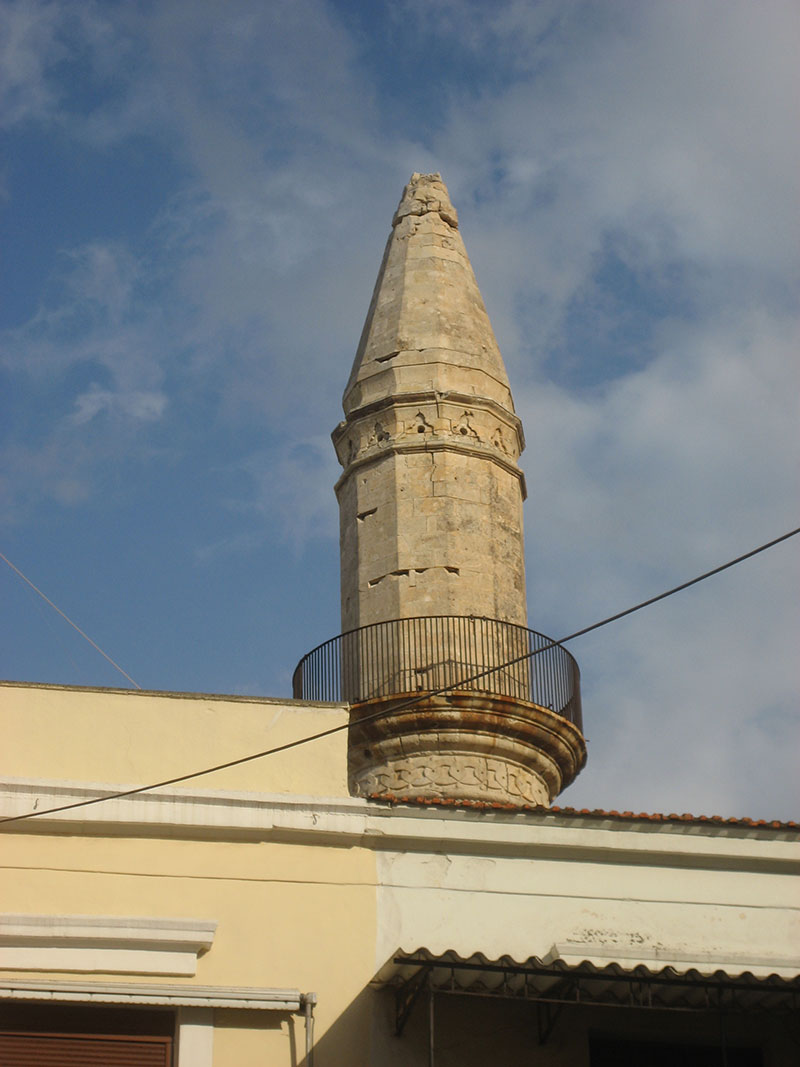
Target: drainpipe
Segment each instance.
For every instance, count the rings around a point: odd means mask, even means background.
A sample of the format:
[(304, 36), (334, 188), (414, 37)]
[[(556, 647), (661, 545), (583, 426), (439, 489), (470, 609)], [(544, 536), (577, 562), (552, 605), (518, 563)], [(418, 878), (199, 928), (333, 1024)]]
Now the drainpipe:
[(313, 1045), (314, 1031), (314, 1024), (313, 1009), (317, 1002), (317, 996), (315, 992), (312, 992), (301, 995), (301, 1007), (304, 1011), (305, 1027), (305, 1067), (313, 1067), (314, 1051)]
[(434, 1043), (435, 1039), (434, 1022), (434, 991), (432, 982), (432, 978), (429, 974), (429, 1067), (435, 1067), (435, 1058)]

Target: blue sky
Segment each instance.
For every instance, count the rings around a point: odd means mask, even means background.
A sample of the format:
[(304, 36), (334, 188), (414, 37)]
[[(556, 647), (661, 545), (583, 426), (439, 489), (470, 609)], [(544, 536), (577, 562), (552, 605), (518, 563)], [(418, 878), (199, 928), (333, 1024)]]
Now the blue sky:
[[(530, 626), (559, 637), (797, 526), (798, 177), (798, 7), (774, 0), (468, 2), (452, 0), (100, 3), (0, 2), (0, 84), (2, 231), (0, 549), (146, 689), (288, 695), (292, 668), (305, 651), (338, 632), (337, 470), (330, 439), (394, 208), (412, 170), (443, 172), (526, 425), (526, 533)], [(797, 657), (797, 544), (793, 542), (571, 647), (582, 668), (590, 764), (562, 801), (580, 806), (796, 818), (795, 760), (800, 742)], [(103, 687), (125, 681), (5, 566), (0, 573), (0, 677)]]

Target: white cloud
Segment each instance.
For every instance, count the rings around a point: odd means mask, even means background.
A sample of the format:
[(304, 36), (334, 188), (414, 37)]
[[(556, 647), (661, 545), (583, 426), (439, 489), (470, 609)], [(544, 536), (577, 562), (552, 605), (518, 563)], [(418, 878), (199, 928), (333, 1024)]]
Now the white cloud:
[(12, 521), (29, 513), (29, 509), (48, 499), (70, 506), (92, 499), (99, 471), (123, 457), (150, 462), (155, 449), (148, 430), (164, 416), (169, 402), (164, 378), (171, 361), (171, 329), (164, 305), (144, 299), (143, 291), (150, 282), (149, 264), (119, 245), (93, 243), (64, 253), (47, 295), (34, 316), (23, 326), (3, 332), (0, 365), (16, 380), (20, 409), (40, 412), (36, 430), (28, 441), (11, 442), (2, 450), (8, 472), (5, 516)]
[[(135, 259), (127, 250), (115, 246), (94, 244), (74, 250), (63, 258), (63, 268), (51, 295), (26, 325), (4, 332), (2, 364), (26, 383), (26, 391), (46, 393), (60, 387), (67, 391), (61, 402), (64, 420), (76, 424), (85, 423), (100, 411), (149, 420), (162, 416), (167, 400), (161, 388), (169, 346), (169, 328), (159, 304), (142, 302), (142, 288), (147, 279), (147, 263)], [(93, 382), (89, 389), (73, 389), (69, 384), (77, 371), (103, 375), (104, 382)], [(50, 411), (52, 428), (59, 427), (59, 413)], [(70, 417), (64, 410), (72, 405), (74, 409)]]
[[(109, 102), (107, 94), (124, 93), (128, 66), (135, 65), (134, 51), (123, 11), (115, 22), (106, 8), (93, 0), (80, 0), (67, 4), (51, 0), (3, 0), (0, 4), (0, 125), (8, 128), (25, 123), (40, 123), (69, 130), (72, 134), (97, 140), (97, 132), (105, 126), (106, 137), (115, 126), (114, 141), (128, 132), (131, 124), (122, 122), (119, 104)], [(106, 96), (105, 108), (115, 114), (116, 122), (106, 124), (90, 105), (83, 104), (83, 109), (69, 96), (80, 80), (98, 97), (101, 87)], [(151, 107), (158, 98), (150, 98)]]
[(732, 528), (747, 540), (759, 537), (765, 525), (786, 523), (795, 511), (791, 490), (799, 451), (792, 428), (798, 424), (798, 407), (794, 358), (800, 338), (795, 323), (745, 314), (736, 322), (709, 323), (672, 333), (669, 344), (645, 369), (612, 382), (605, 388), (580, 398), (546, 382), (514, 392), (527, 429), (529, 486), (536, 513), (536, 534), (543, 534), (545, 522), (559, 530), (559, 541), (570, 531), (588, 533), (628, 566), (652, 565), (653, 556), (672, 566), (676, 533), (694, 538), (701, 554), (723, 551)]
[(328, 436), (315, 435), (304, 438), (294, 437), (275, 446), (268, 452), (258, 452), (245, 457), (236, 467), (246, 475), (252, 488), (248, 496), (228, 499), (227, 506), (244, 514), (255, 513), (267, 520), (266, 525), (272, 530), (279, 530), (283, 541), (293, 551), (300, 551), (309, 540), (320, 536), (329, 537), (337, 525), (336, 505), (332, 487), (340, 472)]
[(66, 49), (57, 41), (57, 31), (62, 22), (62, 15), (55, 3), (21, 2), (3, 4), (0, 21), (0, 113), (3, 125), (8, 126), (28, 120), (39, 120), (51, 114), (57, 102), (57, 92), (47, 76), (47, 68), (52, 61), (64, 55)]
[(77, 424), (88, 422), (102, 412), (117, 413), (150, 422), (161, 417), (166, 406), (166, 398), (163, 393), (133, 391), (126, 394), (116, 393), (93, 385), (90, 389), (78, 396), (75, 403), (75, 410), (72, 416), (72, 421)]

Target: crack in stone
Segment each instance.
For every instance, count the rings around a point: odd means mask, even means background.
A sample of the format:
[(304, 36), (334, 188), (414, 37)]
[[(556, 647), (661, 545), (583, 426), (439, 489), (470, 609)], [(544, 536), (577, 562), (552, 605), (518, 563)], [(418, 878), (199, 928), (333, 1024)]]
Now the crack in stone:
[(460, 576), (460, 568), (449, 565), (437, 565), (432, 567), (426, 566), (420, 567), (402, 568), (389, 572), (371, 579), (367, 582), (369, 587), (375, 587), (387, 578), (392, 577), (412, 577), (412, 571), (414, 576), (437, 570), (443, 570), (449, 574)]

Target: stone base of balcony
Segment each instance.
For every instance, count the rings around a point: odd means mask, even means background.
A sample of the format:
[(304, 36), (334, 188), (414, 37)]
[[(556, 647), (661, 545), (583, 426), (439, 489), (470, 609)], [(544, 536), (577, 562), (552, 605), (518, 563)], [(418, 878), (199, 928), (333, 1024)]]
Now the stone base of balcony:
[[(402, 705), (423, 694), (411, 693), (371, 699), (351, 706), (349, 752), (349, 786), (352, 795), (407, 799), (430, 798), (526, 805), (549, 805), (562, 789), (569, 785), (586, 762), (585, 740), (575, 725), (547, 708), (509, 697), (471, 691), (453, 691), (445, 695), (428, 697), (403, 710)], [(378, 712), (381, 717), (365, 721)]]

